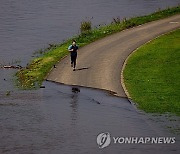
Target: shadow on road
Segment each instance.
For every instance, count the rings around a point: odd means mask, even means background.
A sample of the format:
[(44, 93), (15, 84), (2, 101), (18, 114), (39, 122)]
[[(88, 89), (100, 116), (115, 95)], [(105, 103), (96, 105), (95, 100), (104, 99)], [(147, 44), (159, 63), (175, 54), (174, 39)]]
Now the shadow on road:
[(81, 68), (75, 70), (77, 71), (86, 70), (90, 68), (91, 67), (85, 67)]

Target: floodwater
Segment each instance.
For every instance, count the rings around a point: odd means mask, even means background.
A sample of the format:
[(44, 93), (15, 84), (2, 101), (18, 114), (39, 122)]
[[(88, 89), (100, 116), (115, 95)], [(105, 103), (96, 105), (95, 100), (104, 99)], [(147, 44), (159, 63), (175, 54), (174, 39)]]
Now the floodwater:
[[(164, 129), (160, 128), (160, 125), (142, 112), (137, 111), (131, 103), (125, 98), (113, 97), (108, 92), (79, 87), (73, 87), (49, 82), (45, 82), (44, 84), (46, 88), (35, 91), (12, 91), (9, 96), (6, 96), (4, 92), (0, 91), (1, 102), (0, 105), (0, 153), (15, 154), (23, 153), (24, 154), (28, 153), (59, 154), (81, 154), (88, 153), (86, 154), (99, 153), (106, 154), (113, 153), (154, 153), (162, 154), (169, 153), (179, 153), (180, 151), (179, 143), (180, 139), (177, 135), (172, 134)], [(97, 135), (103, 132), (109, 132), (112, 137), (172, 137), (176, 136), (176, 144), (113, 144), (113, 139), (109, 146), (103, 149), (99, 149), (96, 140)]]
[[(10, 70), (0, 69), (0, 153), (16, 154), (23, 153), (51, 153), (55, 154), (64, 153), (132, 153), (150, 153), (154, 152), (163, 153), (179, 153), (179, 135), (171, 133), (170, 128), (166, 129), (167, 125), (162, 127), (164, 118), (157, 119), (137, 110), (127, 99), (114, 97), (110, 96), (107, 92), (86, 88), (79, 88), (80, 91), (74, 91), (72, 87), (48, 82), (44, 82), (45, 89), (26, 91), (17, 90), (14, 86), (14, 75), (17, 70)], [(49, 43), (57, 43), (79, 33), (79, 27), (82, 20), (90, 19), (94, 26), (111, 22), (113, 17), (119, 17), (121, 18), (147, 14), (155, 11), (159, 8), (164, 8), (177, 5), (180, 0), (114, 0), (110, 1), (102, 0), (46, 0), (0, 0), (0, 64), (6, 65), (18, 61), (20, 65), (25, 66), (32, 57), (34, 51), (47, 47)], [(113, 136), (175, 136), (177, 140), (176, 144), (170, 145), (122, 145), (112, 144), (108, 147), (104, 149), (99, 149), (96, 143), (96, 136), (102, 132), (109, 132)], [(172, 130), (179, 129), (179, 118), (175, 117), (170, 117), (168, 128), (172, 126)]]
[(121, 19), (125, 17), (130, 17), (140, 15), (144, 15), (155, 11), (159, 8), (163, 9), (169, 6), (175, 6), (179, 3), (179, 0), (110, 0), (112, 1), (106, 0), (35, 0), (1, 0), (0, 3), (0, 63), (6, 64), (13, 61), (21, 61), (22, 65), (24, 65), (28, 62), (31, 57), (33, 52), (41, 48), (47, 47), (48, 43), (57, 43), (62, 41), (78, 33), (80, 24), (82, 20), (90, 19), (93, 23), (93, 25), (97, 25), (101, 24), (110, 23), (114, 17), (120, 17)]

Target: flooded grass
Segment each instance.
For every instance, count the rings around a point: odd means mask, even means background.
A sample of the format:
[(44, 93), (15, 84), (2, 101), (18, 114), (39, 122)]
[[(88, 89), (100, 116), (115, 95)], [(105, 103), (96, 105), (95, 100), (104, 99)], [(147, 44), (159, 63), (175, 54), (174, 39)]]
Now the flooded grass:
[(72, 38), (61, 44), (54, 46), (49, 47), (47, 52), (45, 52), (39, 51), (43, 54), (41, 56), (34, 59), (29, 63), (27, 67), (20, 70), (16, 73), (16, 75), (18, 79), (17, 84), (19, 88), (24, 89), (31, 89), (36, 88), (40, 86), (50, 70), (59, 60), (69, 54), (68, 50), (67, 52), (67, 47), (71, 44), (71, 40), (74, 39), (78, 42), (79, 47), (82, 47), (97, 40), (117, 32), (146, 23), (156, 20), (171, 16), (180, 13), (180, 8), (178, 5), (177, 7), (169, 8), (165, 10), (161, 10), (149, 15), (127, 19), (119, 20), (121, 19), (113, 19), (113, 21), (111, 24), (92, 29), (82, 33), (77, 36), (75, 36)]
[(6, 96), (10, 96), (11, 92), (10, 91), (6, 91)]

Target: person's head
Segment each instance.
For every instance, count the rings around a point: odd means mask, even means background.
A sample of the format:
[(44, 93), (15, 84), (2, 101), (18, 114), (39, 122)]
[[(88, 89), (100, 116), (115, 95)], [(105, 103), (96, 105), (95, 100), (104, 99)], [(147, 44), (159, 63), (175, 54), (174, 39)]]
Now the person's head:
[(74, 46), (76, 45), (76, 41), (74, 39), (72, 42), (73, 47)]

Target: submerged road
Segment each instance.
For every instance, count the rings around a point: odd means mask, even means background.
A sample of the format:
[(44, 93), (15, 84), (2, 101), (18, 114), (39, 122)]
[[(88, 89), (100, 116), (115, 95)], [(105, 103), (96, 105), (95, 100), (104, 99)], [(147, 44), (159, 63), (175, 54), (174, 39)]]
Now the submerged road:
[(136, 49), (145, 43), (160, 35), (171, 31), (176, 29), (180, 27), (180, 15), (176, 15), (171, 17), (146, 24), (117, 33), (97, 41), (86, 46), (80, 49), (78, 54), (77, 65), (77, 70), (73, 72), (70, 66), (70, 57), (68, 56), (62, 60), (58, 63), (56, 68), (51, 71), (47, 78), (47, 80), (53, 81), (70, 85), (76, 85), (95, 88), (103, 89), (112, 91), (116, 93), (116, 95), (123, 97), (127, 97), (121, 84), (121, 72), (125, 61), (130, 54)]

